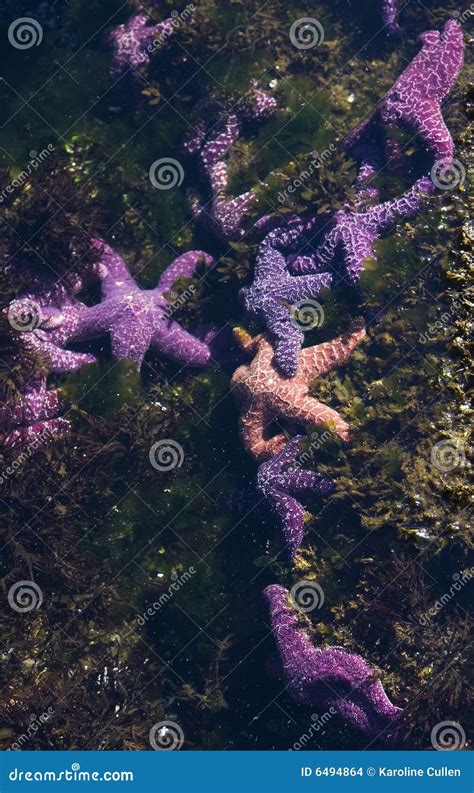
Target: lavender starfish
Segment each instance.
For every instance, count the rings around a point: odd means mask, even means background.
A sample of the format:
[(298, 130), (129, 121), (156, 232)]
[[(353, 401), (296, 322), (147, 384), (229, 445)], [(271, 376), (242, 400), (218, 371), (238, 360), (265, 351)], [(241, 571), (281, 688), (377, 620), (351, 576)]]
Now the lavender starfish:
[(190, 155), (199, 155), (200, 165), (208, 182), (211, 195), (209, 206), (202, 206), (197, 198), (192, 199), (192, 209), (195, 217), (200, 219), (213, 233), (225, 240), (240, 236), (244, 233), (241, 227), (243, 216), (257, 198), (250, 190), (233, 199), (227, 199), (226, 192), (229, 183), (228, 166), (224, 159), (231, 147), (241, 136), (243, 123), (264, 120), (272, 114), (276, 107), (276, 101), (259, 89), (255, 80), (251, 87), (251, 91), (224, 120), (223, 124), (217, 124), (217, 131), (210, 135), (203, 122), (185, 143), (185, 148)]
[(368, 141), (382, 137), (388, 160), (398, 161), (400, 153), (400, 144), (395, 136), (385, 133), (385, 127), (400, 127), (412, 133), (416, 133), (427, 148), (434, 156), (434, 160), (451, 160), (454, 153), (454, 146), (451, 135), (443, 119), (440, 105), (451, 89), (463, 65), (464, 45), (462, 28), (456, 20), (449, 20), (445, 25), (442, 33), (434, 30), (426, 32), (421, 35), (422, 48), (378, 105), (374, 113), (350, 132), (346, 138), (345, 145), (348, 151), (362, 140)]
[(61, 437), (67, 434), (69, 430), (69, 421), (56, 417), (59, 409), (58, 389), (47, 390), (45, 377), (38, 377), (25, 387), (19, 401), (3, 402), (0, 406), (0, 426), (4, 435), (2, 443), (2, 450), (8, 457), (12, 457), (14, 452), (27, 450), (33, 451), (43, 447), (54, 437)]
[(266, 500), (270, 508), (280, 521), (284, 538), (287, 545), (291, 561), (293, 562), (297, 551), (301, 545), (304, 534), (304, 509), (295, 496), (310, 495), (326, 496), (333, 491), (333, 484), (329, 478), (308, 470), (289, 466), (297, 459), (300, 449), (300, 443), (304, 437), (300, 435), (289, 441), (283, 449), (268, 461), (260, 464), (257, 475), (257, 490)]
[(374, 671), (361, 656), (349, 653), (341, 647), (316, 648), (311, 643), (305, 633), (298, 624), (297, 614), (288, 603), (289, 593), (281, 585), (270, 585), (263, 592), (269, 606), (271, 623), (278, 649), (281, 670), (288, 693), (296, 702), (316, 708), (334, 708), (344, 720), (370, 735), (377, 735), (391, 729), (393, 721), (401, 711), (389, 701), (380, 681), (374, 679)]
[(102, 280), (102, 301), (98, 304), (89, 307), (78, 301), (58, 310), (52, 310), (48, 318), (51, 329), (43, 324), (40, 335), (36, 334), (38, 349), (51, 357), (53, 347), (58, 348), (58, 357), (62, 355), (62, 346), (72, 341), (83, 341), (110, 334), (112, 355), (117, 358), (132, 358), (139, 368), (150, 346), (173, 360), (198, 365), (208, 363), (211, 357), (209, 345), (184, 330), (171, 316), (171, 306), (164, 296), (169, 291), (178, 277), (191, 277), (201, 261), (208, 267), (213, 261), (212, 257), (200, 251), (190, 251), (177, 258), (163, 273), (155, 289), (143, 290), (137, 285), (120, 255), (99, 240), (94, 240), (93, 245), (101, 249), (101, 263), (106, 273)]
[(397, 19), (399, 11), (398, 6), (398, 0), (380, 0), (382, 20), (385, 28), (387, 29), (388, 33), (394, 37), (400, 38), (405, 34)]
[(319, 272), (323, 269), (333, 269), (337, 263), (338, 256), (342, 258), (344, 273), (351, 285), (356, 285), (364, 270), (366, 260), (374, 257), (374, 246), (376, 241), (394, 227), (398, 219), (414, 217), (420, 210), (428, 195), (434, 193), (434, 185), (429, 177), (422, 177), (400, 198), (391, 200), (369, 208), (365, 211), (357, 211), (347, 208), (337, 212), (329, 229), (312, 255), (291, 260), (288, 266), (292, 273), (299, 275)]
[(137, 14), (131, 17), (127, 23), (119, 25), (109, 33), (109, 40), (114, 49), (114, 53), (110, 71), (112, 79), (117, 80), (131, 69), (136, 69), (143, 65), (148, 65), (152, 53), (175, 31), (174, 20), (170, 18), (156, 24), (152, 18), (141, 9)]
[(291, 306), (309, 297), (318, 295), (324, 287), (331, 287), (333, 279), (332, 274), (328, 272), (296, 277), (288, 271), (286, 257), (302, 236), (301, 226), (270, 231), (261, 243), (257, 257), (252, 285), (241, 289), (239, 295), (247, 312), (252, 319), (260, 320), (271, 335), (275, 350), (274, 361), (279, 372), (289, 377), (294, 376), (298, 367), (297, 356), (304, 338), (303, 330), (296, 320), (292, 317)]

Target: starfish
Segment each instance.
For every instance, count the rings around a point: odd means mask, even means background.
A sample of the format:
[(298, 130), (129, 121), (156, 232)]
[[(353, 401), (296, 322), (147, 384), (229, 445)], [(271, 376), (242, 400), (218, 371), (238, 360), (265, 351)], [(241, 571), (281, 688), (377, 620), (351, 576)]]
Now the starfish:
[(344, 273), (351, 286), (356, 285), (364, 271), (366, 259), (375, 258), (374, 249), (375, 242), (394, 227), (399, 218), (412, 218), (419, 212), (427, 197), (434, 192), (434, 186), (430, 178), (422, 177), (401, 197), (368, 208), (363, 212), (347, 207), (336, 213), (329, 229), (312, 255), (291, 260), (289, 264), (290, 271), (299, 275), (333, 267), (339, 255), (342, 259)]
[(397, 16), (399, 12), (398, 5), (398, 0), (380, 0), (382, 18), (384, 26), (387, 29), (388, 33), (394, 37), (400, 38), (404, 35), (404, 31), (397, 20)]
[(45, 377), (38, 377), (26, 385), (19, 401), (1, 402), (0, 407), (0, 426), (4, 435), (2, 443), (2, 450), (11, 458), (17, 451), (30, 454), (35, 450), (43, 447), (54, 437), (61, 437), (67, 434), (69, 430), (69, 422), (62, 418), (58, 418), (59, 401), (57, 389), (47, 390)]
[[(240, 512), (247, 512), (261, 508), (264, 504), (278, 518), (291, 562), (294, 561), (296, 553), (302, 542), (304, 534), (304, 509), (297, 499), (296, 496), (326, 496), (332, 492), (333, 484), (329, 478), (309, 470), (302, 469), (297, 458), (303, 436), (296, 436), (287, 443), (281, 451), (276, 454), (268, 461), (261, 464), (258, 469), (256, 488), (234, 493), (221, 500), (227, 507)], [(296, 466), (290, 466), (296, 459)]]
[(332, 422), (339, 437), (344, 440), (348, 440), (348, 426), (338, 413), (309, 395), (309, 385), (311, 381), (325, 374), (348, 360), (352, 352), (365, 336), (365, 331), (359, 319), (351, 331), (340, 336), (329, 342), (310, 347), (298, 352), (297, 358), (298, 364), (295, 376), (291, 379), (284, 378), (276, 369), (273, 363), (273, 349), (269, 339), (263, 334), (253, 339), (237, 330), (236, 335), (243, 349), (255, 355), (250, 363), (239, 367), (234, 374), (231, 383), (240, 411), (240, 430), (242, 441), (249, 454), (259, 461), (267, 459), (282, 449), (286, 442), (285, 435), (281, 432), (271, 437), (272, 422), (280, 418), (301, 424)]
[(250, 92), (224, 120), (223, 125), (217, 125), (218, 129), (213, 135), (206, 131), (206, 125), (202, 122), (184, 144), (188, 154), (199, 155), (200, 165), (209, 184), (211, 199), (209, 203), (210, 208), (201, 205), (197, 198), (193, 198), (191, 203), (194, 216), (200, 219), (208, 229), (224, 240), (242, 236), (244, 232), (241, 227), (243, 217), (251, 205), (257, 200), (253, 192), (248, 191), (233, 199), (227, 199), (226, 192), (229, 182), (228, 166), (224, 159), (231, 147), (241, 136), (243, 123), (263, 120), (269, 117), (276, 107), (276, 100), (257, 88), (257, 82), (253, 80)]
[(262, 322), (270, 334), (275, 347), (274, 361), (279, 372), (289, 377), (295, 376), (297, 368), (297, 356), (304, 338), (303, 328), (292, 315), (292, 305), (320, 293), (323, 288), (331, 286), (333, 277), (329, 272), (296, 277), (288, 271), (286, 258), (290, 250), (301, 238), (303, 231), (301, 225), (270, 231), (263, 240), (259, 248), (252, 285), (241, 289), (239, 295), (249, 316)]
[(369, 735), (378, 735), (385, 731), (387, 739), (393, 737), (393, 721), (401, 712), (388, 698), (380, 681), (375, 679), (374, 671), (360, 655), (350, 653), (341, 647), (318, 648), (313, 646), (303, 629), (299, 626), (297, 615), (289, 604), (289, 593), (283, 586), (271, 585), (263, 591), (269, 607), (270, 619), (278, 650), (279, 670), (282, 674), (289, 694), (296, 702), (315, 708), (334, 708), (343, 719)]
[[(211, 356), (209, 345), (186, 331), (172, 318), (172, 307), (164, 295), (170, 291), (177, 278), (192, 276), (201, 261), (208, 267), (213, 263), (213, 258), (200, 251), (190, 251), (177, 258), (163, 273), (155, 289), (143, 290), (135, 282), (122, 258), (101, 240), (94, 240), (92, 244), (101, 250), (101, 264), (105, 273), (102, 279), (100, 303), (89, 307), (78, 301), (59, 308), (42, 308), (47, 319), (34, 334), (32, 342), (37, 349), (55, 362), (56, 371), (65, 371), (63, 345), (72, 341), (83, 341), (110, 334), (112, 355), (116, 358), (131, 358), (140, 367), (150, 346), (173, 360), (199, 365), (209, 363)], [(86, 358), (79, 359), (75, 353), (72, 363), (89, 362)]]
[[(349, 151), (362, 140), (368, 141), (382, 137), (388, 161), (398, 161), (400, 154), (400, 144), (396, 137), (390, 134), (390, 127), (399, 127), (416, 134), (434, 156), (434, 160), (453, 160), (454, 146), (451, 135), (443, 119), (440, 105), (451, 89), (463, 65), (464, 45), (462, 28), (457, 20), (448, 20), (442, 33), (434, 30), (423, 33), (420, 38), (423, 47), (381, 101), (372, 115), (353, 129), (346, 138), (345, 145)], [(389, 127), (387, 136), (384, 128)]]
[(136, 69), (143, 65), (148, 65), (151, 54), (160, 47), (160, 43), (173, 34), (175, 30), (174, 20), (170, 18), (156, 24), (150, 16), (141, 9), (137, 14), (131, 17), (127, 23), (119, 25), (109, 33), (109, 40), (113, 47), (114, 51), (110, 72), (112, 79), (117, 80), (131, 69)]

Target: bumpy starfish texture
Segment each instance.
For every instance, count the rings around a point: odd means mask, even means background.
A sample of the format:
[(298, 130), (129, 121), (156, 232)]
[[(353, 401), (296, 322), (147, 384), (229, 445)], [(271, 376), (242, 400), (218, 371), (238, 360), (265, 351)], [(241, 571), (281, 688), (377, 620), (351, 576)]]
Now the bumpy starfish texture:
[(352, 352), (365, 336), (365, 331), (358, 320), (354, 329), (331, 341), (301, 350), (297, 355), (298, 366), (294, 377), (290, 380), (279, 373), (273, 363), (273, 348), (269, 339), (264, 334), (252, 339), (238, 331), (238, 337), (242, 347), (255, 356), (250, 363), (239, 367), (232, 378), (231, 386), (240, 410), (240, 430), (242, 441), (247, 451), (257, 460), (262, 461), (281, 451), (287, 440), (282, 432), (272, 436), (272, 422), (278, 419), (285, 419), (291, 422), (304, 425), (313, 423), (332, 422), (340, 439), (348, 440), (348, 426), (338, 413), (309, 395), (310, 383), (348, 360)]
[(345, 141), (346, 149), (350, 151), (359, 141), (382, 140), (389, 161), (398, 162), (400, 153), (400, 144), (396, 136), (390, 135), (390, 127), (401, 128), (416, 134), (434, 157), (435, 161), (453, 159), (454, 145), (441, 113), (441, 103), (449, 93), (463, 65), (464, 47), (462, 28), (456, 20), (448, 20), (442, 33), (434, 30), (426, 32), (421, 36), (422, 48), (378, 105), (374, 113), (350, 132)]
[(0, 426), (4, 435), (2, 443), (2, 452), (10, 459), (15, 453), (27, 450), (32, 452), (45, 446), (55, 437), (62, 437), (69, 432), (69, 421), (57, 417), (59, 409), (58, 389), (47, 390), (46, 383), (46, 378), (39, 377), (26, 385), (19, 401), (0, 402)]
[(406, 219), (415, 217), (425, 203), (427, 196), (432, 194), (435, 188), (430, 178), (422, 177), (401, 198), (390, 200), (362, 211), (345, 208), (337, 212), (328, 230), (313, 254), (290, 261), (289, 267), (292, 272), (301, 275), (305, 273), (319, 272), (323, 269), (335, 269), (338, 260), (342, 260), (344, 274), (351, 285), (356, 285), (365, 269), (366, 260), (375, 257), (374, 248), (375, 242), (394, 227), (399, 219)]
[(300, 452), (300, 446), (303, 436), (297, 436), (287, 443), (285, 447), (268, 461), (261, 464), (257, 474), (257, 490), (265, 499), (273, 513), (277, 516), (281, 524), (284, 539), (288, 549), (290, 560), (294, 561), (295, 555), (302, 542), (304, 534), (304, 508), (296, 497), (315, 495), (324, 496), (332, 492), (333, 484), (328, 477), (295, 466), (291, 468), (291, 463), (295, 462)]
[(262, 121), (269, 117), (276, 108), (276, 101), (259, 89), (254, 81), (251, 87), (251, 92), (239, 102), (234, 111), (227, 116), (222, 123), (215, 124), (208, 132), (203, 122), (184, 144), (188, 154), (198, 155), (201, 167), (209, 186), (211, 199), (204, 207), (196, 197), (192, 201), (192, 209), (195, 217), (200, 219), (206, 227), (219, 237), (225, 240), (240, 236), (244, 233), (242, 227), (242, 220), (249, 207), (255, 202), (256, 197), (250, 190), (232, 199), (227, 198), (226, 193), (229, 181), (228, 166), (224, 159), (231, 147), (242, 136), (242, 122)]
[(404, 31), (397, 19), (399, 11), (398, 6), (399, 5), (398, 0), (380, 0), (382, 20), (385, 28), (390, 35), (398, 38), (404, 36)]
[(164, 295), (169, 292), (178, 277), (191, 277), (200, 263), (210, 266), (213, 258), (200, 251), (190, 251), (177, 258), (163, 273), (155, 289), (145, 290), (137, 286), (121, 256), (99, 240), (95, 240), (93, 244), (101, 249), (101, 263), (103, 270), (101, 302), (91, 307), (77, 301), (57, 310), (51, 309), (47, 316), (47, 320), (35, 334), (33, 342), (47, 356), (54, 359), (55, 349), (57, 366), (64, 366), (62, 345), (74, 341), (84, 341), (110, 334), (112, 355), (117, 358), (132, 358), (139, 368), (148, 349), (153, 348), (167, 357), (182, 362), (198, 365), (207, 364), (211, 357), (209, 345), (184, 330), (172, 317), (171, 306)]
[(400, 714), (400, 709), (394, 706), (388, 698), (380, 681), (375, 679), (374, 671), (361, 656), (350, 653), (340, 647), (317, 648), (313, 646), (305, 632), (298, 624), (297, 612), (289, 605), (289, 592), (281, 586), (272, 584), (263, 591), (269, 607), (270, 619), (277, 646), (281, 670), (288, 694), (297, 702), (307, 706), (326, 709), (333, 707), (343, 719), (369, 735), (384, 734), (385, 738), (393, 737), (393, 720)]
[(323, 288), (331, 286), (333, 278), (330, 272), (296, 277), (288, 271), (286, 257), (301, 237), (302, 233), (301, 225), (293, 228), (277, 229), (268, 233), (260, 246), (256, 262), (253, 282), (250, 287), (245, 287), (240, 290), (240, 297), (247, 312), (251, 318), (259, 320), (269, 332), (275, 347), (275, 365), (282, 374), (291, 377), (295, 375), (297, 368), (297, 356), (304, 338), (304, 333), (301, 326), (292, 314), (292, 306), (312, 296), (318, 295)]
[(175, 29), (171, 18), (156, 24), (147, 13), (141, 11), (130, 18), (128, 22), (120, 25), (112, 30), (109, 34), (109, 40), (114, 49), (114, 53), (110, 71), (112, 79), (117, 80), (131, 69), (136, 69), (149, 63), (152, 53), (158, 49), (161, 42), (172, 35)]

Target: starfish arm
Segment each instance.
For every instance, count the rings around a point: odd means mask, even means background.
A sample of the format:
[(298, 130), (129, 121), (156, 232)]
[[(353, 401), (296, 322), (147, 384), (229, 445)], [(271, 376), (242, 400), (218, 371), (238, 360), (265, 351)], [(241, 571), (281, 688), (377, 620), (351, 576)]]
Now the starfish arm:
[(285, 290), (285, 298), (290, 301), (300, 301), (320, 293), (322, 289), (331, 286), (333, 279), (333, 274), (325, 272), (312, 275), (303, 275), (292, 278)]
[(382, 18), (384, 26), (393, 37), (401, 37), (405, 34), (397, 19), (398, 12), (399, 12), (397, 0), (380, 0)]
[(162, 293), (171, 290), (176, 280), (181, 277), (188, 278), (193, 276), (200, 263), (203, 263), (207, 269), (214, 263), (214, 258), (202, 251), (197, 250), (187, 252), (175, 259), (164, 271), (160, 277), (156, 290)]
[(448, 20), (445, 25), (438, 50), (438, 59), (435, 67), (437, 77), (440, 82), (440, 89), (442, 93), (440, 98), (444, 98), (449, 92), (453, 85), (464, 63), (464, 34), (461, 24), (456, 20)]
[(165, 328), (160, 328), (153, 336), (151, 340), (151, 345), (164, 355), (173, 360), (194, 365), (203, 365), (208, 364), (211, 358), (209, 345), (184, 330), (177, 322), (170, 320)]
[(88, 364), (96, 362), (96, 358), (94, 355), (66, 350), (55, 344), (46, 340), (41, 340), (29, 339), (29, 346), (47, 358), (49, 363), (49, 368), (52, 373), (65, 373), (75, 371)]
[(201, 160), (205, 170), (209, 173), (211, 168), (219, 162), (228, 152), (231, 146), (238, 140), (240, 133), (240, 124), (236, 114), (230, 114), (225, 120), (225, 125), (223, 130), (217, 134), (202, 147), (201, 154)]
[(444, 120), (439, 104), (432, 102), (428, 108), (424, 106), (419, 110), (416, 129), (418, 136), (427, 149), (433, 153), (435, 161), (442, 159), (446, 159), (451, 160), (454, 155), (454, 143), (450, 132)]
[(315, 260), (318, 264), (318, 271), (332, 264), (334, 260), (338, 246), (341, 240), (341, 231), (338, 223), (339, 217), (339, 212), (334, 218), (332, 227), (324, 236), (321, 242), (317, 247), (314, 256), (315, 256)]
[(286, 442), (283, 432), (273, 436), (269, 435), (269, 427), (271, 423), (270, 417), (261, 408), (257, 408), (251, 405), (248, 409), (242, 412), (240, 418), (240, 433), (242, 442), (248, 453), (258, 461), (262, 461), (271, 457), (282, 449)]
[(248, 209), (256, 200), (255, 194), (249, 191), (234, 198), (229, 200), (223, 199), (218, 199), (215, 201), (214, 212), (215, 219), (221, 224), (224, 234), (229, 237), (241, 226), (242, 219)]
[(282, 488), (287, 492), (294, 496), (311, 492), (322, 495), (329, 493), (333, 488), (331, 481), (328, 477), (309, 470), (294, 469), (290, 469), (283, 474), (281, 479), (282, 483)]
[(289, 403), (279, 411), (279, 415), (283, 418), (305, 425), (310, 424), (316, 424), (328, 422), (334, 424), (335, 430), (339, 437), (344, 441), (348, 440), (349, 434), (349, 428), (347, 424), (336, 411), (323, 404), (316, 399), (308, 395), (309, 396), (299, 396), (293, 404)]
[(113, 300), (96, 304), (92, 306), (85, 306), (77, 316), (73, 330), (70, 335), (69, 341), (83, 341), (99, 337), (108, 333), (113, 325), (119, 317), (119, 307), (113, 304)]
[(102, 295), (104, 299), (112, 297), (123, 292), (137, 289), (136, 284), (129, 271), (122, 257), (102, 240), (96, 239), (92, 239), (92, 247), (101, 251), (100, 264), (105, 267), (105, 274), (102, 280)]
[(302, 368), (308, 380), (309, 381), (327, 373), (337, 366), (341, 365), (348, 361), (354, 349), (359, 345), (366, 335), (365, 329), (362, 325), (362, 323), (359, 319), (354, 325), (353, 329), (328, 342), (322, 344), (307, 348), (301, 352)]
[(368, 225), (371, 229), (375, 230), (380, 234), (388, 231), (396, 222), (399, 218), (407, 218), (415, 216), (419, 211), (425, 202), (428, 195), (432, 194), (435, 188), (431, 180), (427, 177), (420, 177), (415, 183), (404, 195), (397, 199), (391, 200), (372, 208), (366, 214)]
[(299, 453), (300, 449), (300, 444), (304, 437), (303, 435), (296, 435), (286, 443), (285, 447), (268, 463), (266, 463), (268, 473), (270, 473), (269, 466), (271, 466), (273, 471), (278, 472), (282, 471), (284, 467), (295, 461), (295, 460)]
[(304, 534), (304, 508), (297, 500), (281, 490), (275, 490), (268, 499), (269, 506), (272, 510), (279, 518), (281, 522), (283, 536), (288, 549), (291, 561), (294, 561), (296, 553), (302, 542)]
[(268, 329), (272, 336), (274, 351), (274, 356), (273, 360), (279, 372), (287, 377), (292, 377), (296, 374), (298, 367), (298, 355), (304, 339), (304, 334), (296, 325), (291, 323), (291, 319), (288, 310), (285, 311), (287, 315), (284, 321), (273, 321), (268, 323)]
[(344, 264), (345, 273), (351, 285), (357, 284), (365, 268), (365, 260), (374, 256), (374, 243), (378, 233), (372, 229), (368, 228), (369, 224), (366, 221), (366, 228), (363, 224), (364, 220), (358, 218), (354, 215), (343, 230), (341, 237), (342, 256)]
[(34, 451), (43, 448), (48, 442), (54, 438), (61, 438), (68, 434), (70, 428), (69, 421), (59, 418), (46, 421), (39, 421), (27, 427), (22, 427), (13, 431), (6, 436), (3, 442), (4, 448), (10, 453), (15, 449), (28, 447), (28, 450)]

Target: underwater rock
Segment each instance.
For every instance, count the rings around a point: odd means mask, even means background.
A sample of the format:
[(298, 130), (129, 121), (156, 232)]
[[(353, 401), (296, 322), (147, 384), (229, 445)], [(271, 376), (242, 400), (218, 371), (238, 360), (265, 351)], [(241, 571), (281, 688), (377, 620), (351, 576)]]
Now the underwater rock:
[(237, 334), (242, 348), (254, 356), (251, 362), (238, 367), (230, 383), (239, 407), (241, 439), (247, 451), (257, 460), (264, 460), (281, 451), (287, 441), (282, 431), (272, 436), (272, 422), (278, 418), (301, 424), (332, 422), (339, 437), (347, 441), (349, 433), (348, 426), (338, 413), (308, 394), (311, 381), (325, 374), (348, 360), (352, 352), (365, 336), (365, 330), (361, 321), (356, 321), (350, 331), (328, 342), (310, 347), (298, 352), (297, 357), (298, 366), (295, 376), (289, 379), (281, 375), (276, 369), (273, 362), (273, 348), (267, 336), (261, 334), (253, 339), (241, 333)]
[(358, 143), (375, 141), (385, 153), (386, 160), (392, 166), (400, 160), (401, 147), (398, 138), (390, 132), (390, 128), (400, 128), (417, 135), (436, 160), (452, 160), (454, 147), (451, 135), (442, 117), (441, 104), (451, 89), (463, 65), (464, 53), (463, 31), (457, 20), (448, 20), (442, 33), (435, 30), (427, 31), (420, 36), (422, 48), (377, 106), (371, 116), (359, 124), (346, 136), (345, 145), (347, 151), (351, 152)]
[(256, 197), (250, 190), (232, 199), (225, 197), (229, 181), (228, 166), (224, 159), (233, 144), (241, 137), (243, 124), (263, 121), (273, 113), (277, 106), (275, 99), (259, 89), (255, 80), (251, 86), (251, 92), (236, 105), (234, 110), (225, 117), (223, 122), (218, 122), (210, 127), (202, 121), (184, 145), (189, 155), (198, 155), (202, 170), (209, 187), (211, 198), (204, 206), (194, 197), (191, 203), (194, 216), (201, 221), (206, 228), (224, 240), (240, 236), (244, 233), (241, 227), (243, 217), (248, 209), (256, 201)]
[(313, 707), (334, 708), (343, 719), (369, 735), (390, 738), (393, 720), (402, 712), (388, 698), (380, 681), (375, 679), (374, 671), (361, 656), (348, 652), (342, 647), (317, 648), (313, 646), (303, 629), (298, 624), (297, 612), (289, 606), (289, 593), (283, 586), (270, 585), (263, 592), (269, 607), (270, 619), (278, 650), (279, 660), (286, 691), (296, 702)]

